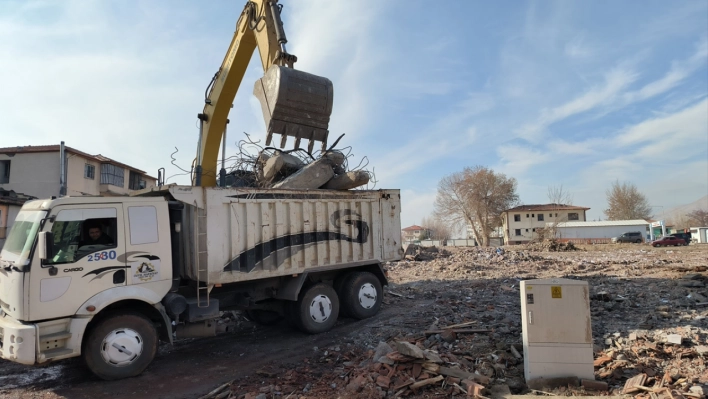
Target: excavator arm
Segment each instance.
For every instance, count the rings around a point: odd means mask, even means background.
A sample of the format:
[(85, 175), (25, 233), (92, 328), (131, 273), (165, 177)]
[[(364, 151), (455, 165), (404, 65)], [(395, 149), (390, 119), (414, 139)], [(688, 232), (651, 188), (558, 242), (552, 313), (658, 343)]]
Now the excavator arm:
[(282, 6), (277, 4), (277, 0), (250, 0), (246, 5), (238, 20), (235, 33), (221, 66), (213, 78), (207, 90), (203, 112), (198, 115), (200, 123), (200, 133), (193, 186), (216, 186), (217, 162), (222, 138), (229, 122), (228, 115), (253, 53), (257, 47), (265, 75), (255, 83), (254, 93), (261, 103), (267, 131), (266, 145), (270, 145), (274, 133), (282, 136), (280, 147), (284, 149), (288, 137), (295, 137), (294, 148), (299, 148), (302, 139), (309, 140), (310, 153), (316, 140), (322, 143), (322, 149), (326, 146), (329, 118), (331, 114), (333, 95), (332, 83), (328, 79), (296, 70), (292, 66), (298, 60), (295, 56), (287, 53), (285, 46), (287, 42), (280, 16)]

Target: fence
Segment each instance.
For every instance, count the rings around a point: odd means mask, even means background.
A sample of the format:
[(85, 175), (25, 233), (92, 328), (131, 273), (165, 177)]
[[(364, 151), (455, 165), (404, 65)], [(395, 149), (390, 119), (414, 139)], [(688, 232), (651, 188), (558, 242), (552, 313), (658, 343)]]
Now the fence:
[(611, 244), (611, 238), (558, 238), (557, 240), (560, 242), (571, 242), (574, 244)]
[[(434, 246), (439, 247), (447, 246), (462, 247), (467, 247), (478, 246), (477, 242), (473, 239), (449, 239), (447, 240), (422, 240), (415, 244), (417, 244), (426, 247)], [(495, 237), (490, 240), (490, 246), (496, 246)]]

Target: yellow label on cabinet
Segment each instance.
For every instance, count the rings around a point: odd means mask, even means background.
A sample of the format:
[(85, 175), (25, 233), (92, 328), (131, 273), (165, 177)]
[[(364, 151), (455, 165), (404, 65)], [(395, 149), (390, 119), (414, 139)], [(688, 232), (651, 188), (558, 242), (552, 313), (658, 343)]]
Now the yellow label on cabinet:
[(552, 298), (562, 298), (562, 287), (560, 286), (551, 286), (551, 290)]

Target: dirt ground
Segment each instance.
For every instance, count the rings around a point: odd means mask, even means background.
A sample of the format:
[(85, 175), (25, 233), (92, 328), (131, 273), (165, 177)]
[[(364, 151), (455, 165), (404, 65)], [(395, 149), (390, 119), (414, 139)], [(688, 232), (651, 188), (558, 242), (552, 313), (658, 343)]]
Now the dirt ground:
[[(236, 325), (235, 331), (216, 337), (178, 341), (173, 345), (162, 345), (153, 364), (139, 377), (110, 383), (96, 379), (77, 358), (40, 367), (28, 367), (0, 361), (0, 398), (199, 398), (221, 387), (210, 397), (259, 399), (280, 398), (467, 398), (463, 382), (450, 376), (435, 378), (441, 365), (465, 371), (484, 381), (484, 395), (499, 396), (499, 392), (529, 393), (523, 374), (523, 363), (511, 347), (522, 353), (519, 281), (540, 278), (572, 278), (590, 282), (592, 324), (596, 363), (595, 378), (607, 384), (607, 391), (598, 394), (620, 394), (628, 379), (643, 375), (648, 378), (642, 385), (668, 387), (689, 397), (699, 397), (708, 386), (708, 372), (703, 364), (708, 353), (708, 245), (656, 249), (646, 245), (582, 246), (579, 251), (545, 252), (542, 247), (466, 248), (444, 248), (420, 251), (414, 259), (386, 265), (391, 284), (385, 288), (384, 304), (378, 316), (362, 321), (342, 318), (331, 332), (311, 336), (290, 329), (283, 323), (272, 326), (259, 326), (240, 314), (230, 314), (228, 319)], [(404, 341), (439, 355), (436, 367), (423, 369), (401, 355), (381, 353), (382, 348), (395, 346)], [(586, 394), (583, 388), (559, 388), (553, 392), (559, 395)], [(670, 334), (679, 334), (681, 344), (671, 346), (667, 341)], [(410, 384), (429, 378), (434, 381), (413, 390)], [(455, 333), (440, 333), (444, 327), (463, 324)]]

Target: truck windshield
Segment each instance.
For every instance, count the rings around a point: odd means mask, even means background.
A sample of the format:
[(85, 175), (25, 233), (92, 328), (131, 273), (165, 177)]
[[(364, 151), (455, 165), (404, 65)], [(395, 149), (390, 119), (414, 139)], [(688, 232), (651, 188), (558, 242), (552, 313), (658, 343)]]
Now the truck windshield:
[(0, 254), (0, 259), (14, 263), (19, 266), (27, 264), (30, 254), (31, 249), (38, 231), (40, 225), (40, 221), (45, 217), (47, 211), (21, 211), (18, 214)]

